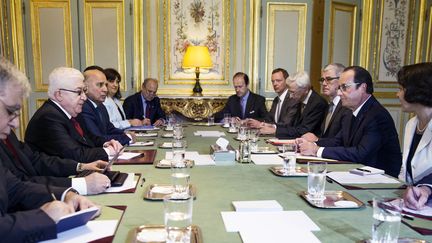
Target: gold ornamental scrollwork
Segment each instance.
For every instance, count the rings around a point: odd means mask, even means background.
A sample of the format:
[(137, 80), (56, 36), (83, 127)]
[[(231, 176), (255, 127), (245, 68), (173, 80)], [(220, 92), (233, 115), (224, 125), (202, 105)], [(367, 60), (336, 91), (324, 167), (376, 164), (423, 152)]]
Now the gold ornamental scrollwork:
[(161, 105), (163, 110), (168, 114), (175, 112), (180, 114), (188, 118), (196, 121), (200, 121), (217, 112), (223, 109), (227, 101), (226, 98), (179, 98), (161, 98)]

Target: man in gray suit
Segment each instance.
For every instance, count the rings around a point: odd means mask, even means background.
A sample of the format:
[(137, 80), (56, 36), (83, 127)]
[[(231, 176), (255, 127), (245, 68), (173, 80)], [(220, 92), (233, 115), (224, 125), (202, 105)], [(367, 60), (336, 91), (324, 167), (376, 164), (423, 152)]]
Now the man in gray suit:
[(339, 83), (338, 83), (340, 74), (342, 73), (346, 66), (338, 63), (332, 63), (327, 65), (322, 69), (321, 74), (320, 82), (322, 86), (322, 94), (328, 98), (329, 103), (329, 107), (327, 111), (324, 119), (321, 124), (321, 131), (318, 135), (311, 132), (306, 133), (301, 137), (311, 142), (317, 141), (319, 137), (324, 138), (330, 137), (334, 137), (341, 128), (343, 118), (347, 115), (351, 116), (352, 112), (350, 110), (343, 106), (338, 95)]
[(253, 119), (248, 119), (246, 124), (250, 127), (255, 128), (272, 127), (276, 127), (276, 124), (280, 124), (291, 125), (295, 119), (297, 112), (297, 108), (299, 103), (297, 100), (291, 99), (288, 90), (287, 80), (289, 76), (288, 72), (284, 69), (278, 68), (272, 71), (271, 81), (273, 86), (273, 88), (277, 95), (274, 99), (270, 111), (267, 116), (264, 120), (264, 122)]

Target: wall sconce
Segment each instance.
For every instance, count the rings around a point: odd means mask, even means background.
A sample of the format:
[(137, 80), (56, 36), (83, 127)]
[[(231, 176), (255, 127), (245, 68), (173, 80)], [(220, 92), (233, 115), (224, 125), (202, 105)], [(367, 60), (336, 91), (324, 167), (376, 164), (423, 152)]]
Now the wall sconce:
[(202, 96), (202, 89), (200, 83), (199, 74), (200, 76), (200, 69), (204, 68), (205, 69), (209, 69), (213, 66), (210, 54), (208, 48), (205, 46), (189, 46), (186, 51), (183, 61), (182, 66), (184, 69), (191, 68), (195, 68), (196, 80), (193, 90), (193, 96)]

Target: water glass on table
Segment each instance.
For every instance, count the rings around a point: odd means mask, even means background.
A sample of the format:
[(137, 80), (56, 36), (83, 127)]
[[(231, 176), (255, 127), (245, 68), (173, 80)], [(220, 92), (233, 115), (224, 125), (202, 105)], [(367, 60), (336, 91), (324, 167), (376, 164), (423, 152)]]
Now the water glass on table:
[(308, 199), (313, 200), (324, 200), (325, 198), (324, 194), (325, 190), (326, 177), (327, 167), (327, 163), (325, 162), (308, 162)]
[(284, 173), (287, 174), (295, 174), (296, 172), (296, 159), (297, 145), (294, 141), (291, 143), (283, 144), (282, 148), (284, 164)]
[(173, 135), (174, 139), (175, 139), (179, 140), (183, 138), (184, 129), (183, 128), (181, 124), (179, 123), (177, 124), (175, 124), (173, 128)]
[(231, 133), (233, 133), (237, 132), (238, 128), (237, 130), (237, 123), (235, 118), (233, 117), (230, 118), (229, 130), (227, 130)]
[(223, 127), (228, 128), (230, 127), (231, 118), (231, 114), (229, 113), (224, 113), (223, 126)]
[(399, 198), (395, 198), (375, 197), (373, 200), (373, 217), (372, 234), (372, 238), (371, 242), (376, 243), (381, 242), (385, 242), (394, 243), (398, 242), (398, 238), (401, 219), (401, 214), (403, 206), (403, 200)]
[(243, 126), (241, 126), (238, 128), (238, 132), (237, 139), (242, 141), (247, 140), (247, 131), (248, 131), (247, 127)]
[(178, 197), (174, 195), (169, 195), (164, 198), (164, 218), (165, 226), (167, 233), (167, 238), (166, 242), (173, 243), (189, 243), (191, 239), (191, 226), (192, 222), (193, 202), (193, 197)]
[(175, 124), (175, 119), (173, 114), (169, 114), (167, 117), (166, 130), (169, 131), (169, 130), (173, 130), (173, 128)]
[(213, 126), (214, 124), (214, 116), (210, 115), (208, 117), (208, 124), (209, 126)]

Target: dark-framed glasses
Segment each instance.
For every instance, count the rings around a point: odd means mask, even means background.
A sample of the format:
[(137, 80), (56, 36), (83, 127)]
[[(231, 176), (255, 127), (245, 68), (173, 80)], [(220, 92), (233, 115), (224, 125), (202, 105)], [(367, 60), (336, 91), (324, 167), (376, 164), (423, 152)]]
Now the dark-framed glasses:
[(339, 88), (340, 90), (345, 92), (348, 88), (352, 86), (357, 85), (357, 86), (361, 84), (362, 83), (358, 83), (354, 82), (355, 83), (345, 83), (340, 85)]
[(6, 104), (1, 100), (0, 100), (3, 105), (4, 106), (6, 111), (9, 118), (9, 121), (11, 121), (20, 116), (20, 111), (21, 107), (18, 105), (13, 106), (9, 106)]
[(83, 95), (81, 94), (86, 94), (87, 92), (87, 87), (84, 87), (84, 88), (76, 90), (72, 90), (63, 88), (59, 88), (60, 91), (65, 91), (73, 93), (75, 93), (79, 96)]
[(326, 81), (328, 83), (333, 80), (338, 79), (340, 78), (338, 77), (321, 77), (319, 80), (319, 81), (321, 84), (325, 82), (323, 81)]

